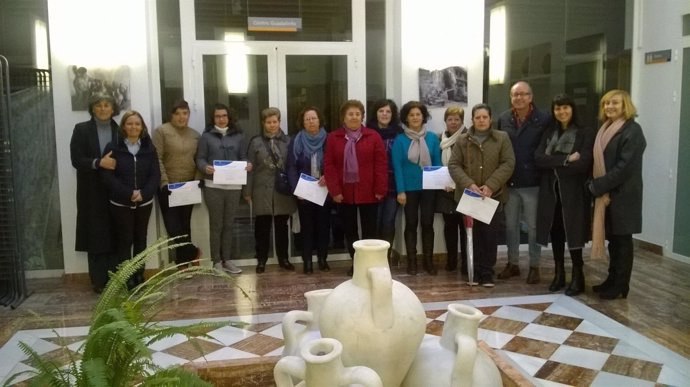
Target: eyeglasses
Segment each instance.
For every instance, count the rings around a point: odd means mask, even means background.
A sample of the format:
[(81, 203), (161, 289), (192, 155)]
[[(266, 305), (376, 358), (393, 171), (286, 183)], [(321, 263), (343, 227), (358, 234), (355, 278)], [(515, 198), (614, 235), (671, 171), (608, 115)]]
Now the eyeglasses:
[(318, 117), (306, 117), (305, 116), (304, 121), (317, 121), (318, 119)]
[(514, 98), (521, 98), (526, 97), (531, 95), (531, 93), (527, 92), (517, 92), (519, 93), (515, 93), (511, 94), (511, 97)]

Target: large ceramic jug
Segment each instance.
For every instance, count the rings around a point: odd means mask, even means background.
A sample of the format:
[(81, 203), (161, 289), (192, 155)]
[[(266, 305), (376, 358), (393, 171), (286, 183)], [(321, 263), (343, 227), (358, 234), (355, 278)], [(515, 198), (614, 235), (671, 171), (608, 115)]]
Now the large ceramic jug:
[(392, 280), (391, 274), (387, 259), (388, 242), (380, 240), (361, 240), (352, 244), (355, 250), (353, 278), (337, 286), (324, 302), (320, 317), (320, 329), (322, 337), (335, 338), (343, 344), (343, 363), (347, 366), (363, 365), (372, 369), (381, 377), (384, 387), (399, 387), (409, 367), (424, 336), (426, 325), (426, 316), (421, 303), (414, 293), (400, 282)]
[(274, 369), (274, 376), (277, 387), (294, 387), (293, 379), (300, 380), (296, 387), (332, 387), (356, 385), (366, 387), (382, 387), (381, 379), (374, 371), (367, 367), (359, 366), (345, 368), (341, 360), (342, 344), (336, 340), (327, 338), (313, 340), (305, 344), (300, 353), (301, 357), (293, 356), (287, 356), (278, 361)]
[[(323, 303), (327, 296), (331, 293), (332, 289), (320, 289), (304, 293), (307, 303), (307, 311), (298, 310), (287, 312), (284, 317), (282, 323), (282, 330), (284, 341), (284, 348), (281, 356), (298, 356), (305, 343), (314, 339), (321, 338), (319, 327), (319, 316)], [(306, 326), (297, 323), (298, 321), (305, 322)]]
[(480, 310), (467, 305), (459, 304), (450, 304), (441, 337), (427, 335), (422, 343), (403, 383), (403, 387), (502, 387), (502, 379), (497, 367), (488, 355), (477, 347), (478, 326), (483, 314)]

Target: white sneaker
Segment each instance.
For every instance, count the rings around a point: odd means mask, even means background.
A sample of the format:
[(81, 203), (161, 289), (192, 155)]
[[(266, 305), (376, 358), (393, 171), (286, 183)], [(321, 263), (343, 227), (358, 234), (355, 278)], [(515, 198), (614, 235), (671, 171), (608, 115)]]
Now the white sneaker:
[(214, 265), (215, 270), (224, 271), (233, 274), (238, 274), (242, 273), (242, 270), (233, 263), (230, 261), (222, 261), (224, 262), (219, 262)]

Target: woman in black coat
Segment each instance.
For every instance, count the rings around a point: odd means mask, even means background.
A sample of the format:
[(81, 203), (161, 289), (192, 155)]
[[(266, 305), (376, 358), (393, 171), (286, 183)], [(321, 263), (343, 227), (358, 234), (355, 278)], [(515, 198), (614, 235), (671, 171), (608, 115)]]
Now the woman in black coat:
[[(160, 172), (157, 154), (155, 148), (152, 143), (142, 116), (137, 111), (127, 111), (122, 118), (120, 126), (121, 138), (115, 143), (110, 143), (106, 146), (105, 153), (110, 153), (117, 163), (115, 170), (107, 170), (102, 173), (103, 180), (108, 190), (110, 205), (109, 209), (112, 218), (115, 238), (114, 248), (118, 264), (141, 252), (146, 248), (148, 224), (154, 201), (154, 197), (160, 182)], [(132, 288), (144, 282), (143, 267), (128, 281), (128, 286)]]
[(90, 99), (88, 109), (91, 116), (90, 120), (76, 124), (70, 141), (70, 156), (72, 165), (76, 169), (77, 185), (76, 199), (77, 213), (75, 243), (75, 251), (87, 251), (89, 275), (94, 292), (101, 293), (108, 280), (108, 271), (114, 269), (111, 242), (111, 223), (108, 210), (108, 197), (106, 189), (99, 175), (100, 171), (115, 169), (116, 163), (109, 153), (103, 153), (107, 143), (117, 141), (119, 127), (112, 118), (119, 113), (115, 100), (107, 94), (97, 94)]
[(543, 134), (540, 144), (535, 153), (535, 162), (538, 168), (543, 169), (539, 194), (537, 221), (537, 243), (547, 246), (550, 235), (555, 265), (555, 276), (549, 287), (550, 291), (555, 292), (565, 287), (564, 255), (566, 241), (572, 262), (572, 277), (565, 294), (571, 296), (577, 295), (584, 291), (585, 281), (583, 270), (582, 249), (589, 239), (591, 204), (591, 197), (585, 185), (591, 175), (594, 132), (580, 125), (574, 100), (566, 94), (559, 94), (553, 98), (551, 109), (553, 118), (551, 124)]
[(646, 142), (642, 129), (634, 120), (637, 112), (628, 93), (622, 90), (611, 90), (601, 98), (599, 118), (603, 123), (597, 134), (593, 151), (594, 159), (593, 178), (588, 188), (595, 198), (592, 256), (603, 255), (603, 242), (605, 237), (609, 241), (608, 248), (610, 261), (608, 276), (602, 284), (592, 287), (604, 299), (614, 299), (620, 296), (627, 297), (633, 262), (633, 247), (632, 234), (640, 233), (642, 229), (642, 195), (643, 191), (642, 172), (642, 163)]

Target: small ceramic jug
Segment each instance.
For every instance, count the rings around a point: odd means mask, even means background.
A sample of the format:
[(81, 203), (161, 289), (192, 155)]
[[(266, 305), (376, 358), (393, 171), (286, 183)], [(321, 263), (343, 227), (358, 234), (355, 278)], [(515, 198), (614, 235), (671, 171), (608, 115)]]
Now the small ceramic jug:
[(387, 257), (389, 243), (382, 240), (360, 240), (353, 244), (355, 249), (353, 278), (337, 286), (325, 300), (319, 319), (320, 329), (322, 337), (335, 338), (343, 344), (343, 363), (347, 366), (363, 365), (372, 369), (381, 377), (384, 387), (399, 387), (409, 367), (424, 336), (426, 325), (426, 316), (420, 301), (412, 291), (404, 285), (392, 279)]
[[(282, 323), (282, 329), (284, 341), (284, 348), (281, 356), (298, 356), (305, 343), (314, 339), (322, 338), (319, 331), (319, 316), (323, 303), (327, 296), (331, 293), (332, 289), (319, 289), (304, 293), (307, 303), (307, 311), (298, 310), (287, 312), (284, 317)], [(296, 323), (299, 321), (305, 322), (306, 326)]]
[(362, 366), (344, 367), (341, 358), (343, 348), (341, 343), (334, 339), (322, 338), (307, 342), (301, 350), (301, 358), (296, 356), (287, 356), (278, 361), (274, 369), (274, 376), (277, 387), (294, 387), (293, 379), (300, 380), (296, 387), (328, 387), (349, 386), (353, 385), (367, 387), (382, 387), (382, 382), (378, 375), (372, 369)]
[(502, 381), (500, 373), (491, 358), (477, 346), (477, 338), (478, 326), (483, 314), (480, 310), (464, 304), (450, 304), (441, 337), (427, 335), (422, 343), (403, 383), (402, 387), (502, 387)]

